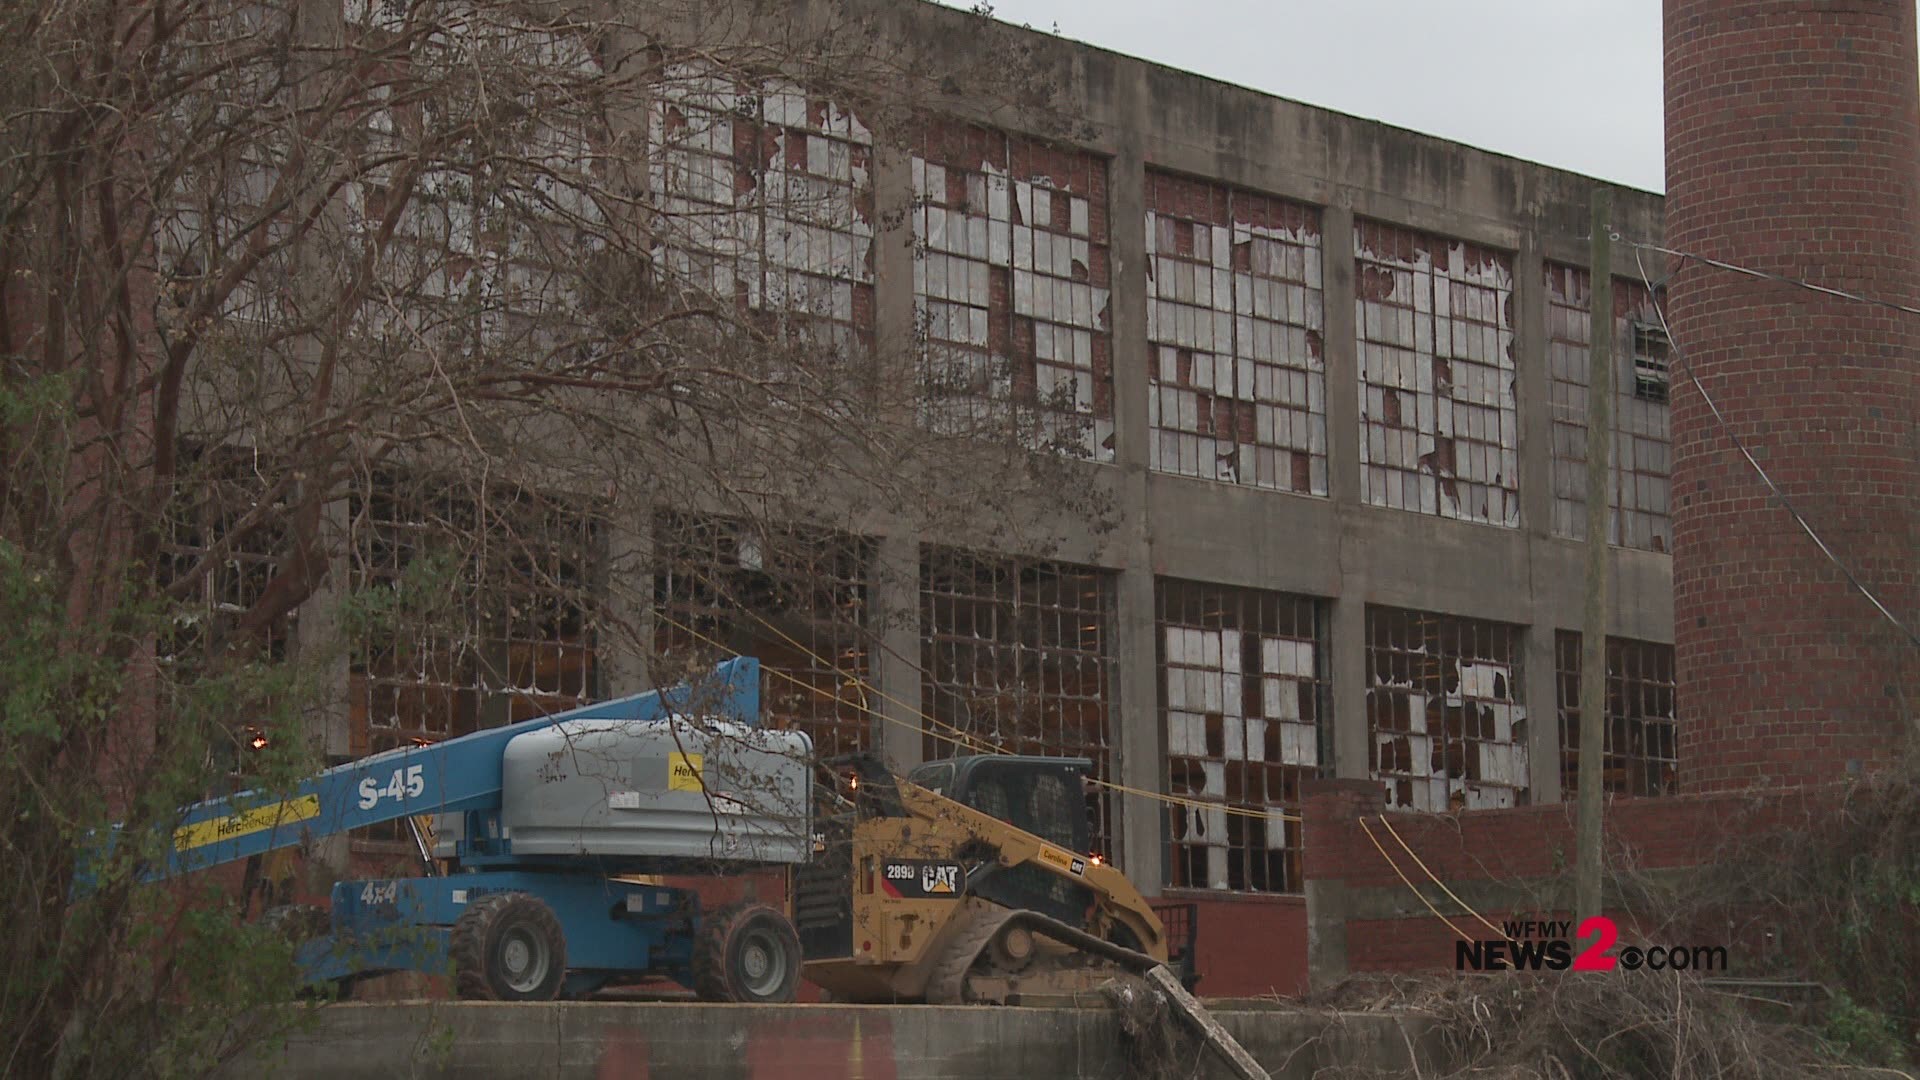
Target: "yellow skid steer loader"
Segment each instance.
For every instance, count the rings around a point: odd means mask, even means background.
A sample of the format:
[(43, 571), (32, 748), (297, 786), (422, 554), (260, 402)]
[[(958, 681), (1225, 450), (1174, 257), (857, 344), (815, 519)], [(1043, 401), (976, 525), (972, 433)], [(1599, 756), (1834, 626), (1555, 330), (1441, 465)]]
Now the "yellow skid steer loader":
[(898, 781), (869, 755), (827, 761), (816, 794), (812, 861), (795, 871), (794, 912), (808, 979), (842, 1002), (1018, 1003), (1022, 995), (1060, 996), (1090, 990), (1117, 974), (1144, 974), (1165, 963), (1192, 986), (1192, 918), (1179, 919), (1186, 940), (1172, 941), (1158, 913), (1123, 874), (1088, 850), (1087, 759), (989, 755), (929, 762)]

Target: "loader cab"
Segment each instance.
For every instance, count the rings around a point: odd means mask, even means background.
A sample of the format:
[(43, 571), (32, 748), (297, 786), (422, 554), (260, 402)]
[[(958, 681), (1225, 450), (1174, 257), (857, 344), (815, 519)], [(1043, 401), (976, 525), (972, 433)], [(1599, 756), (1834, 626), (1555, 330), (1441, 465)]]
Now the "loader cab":
[(1004, 755), (978, 755), (927, 762), (909, 772), (908, 781), (970, 807), (1076, 854), (1088, 854), (1092, 824), (1086, 781), (1093, 765), (1089, 759)]
[[(1091, 819), (1085, 781), (1092, 768), (1089, 759), (1001, 755), (979, 755), (926, 763), (909, 773), (907, 780), (1036, 836), (1075, 855), (1088, 855)], [(973, 893), (1008, 907), (1038, 911), (1071, 926), (1083, 926), (1093, 895), (1084, 885), (1061, 878), (1031, 864), (996, 871), (969, 884)]]

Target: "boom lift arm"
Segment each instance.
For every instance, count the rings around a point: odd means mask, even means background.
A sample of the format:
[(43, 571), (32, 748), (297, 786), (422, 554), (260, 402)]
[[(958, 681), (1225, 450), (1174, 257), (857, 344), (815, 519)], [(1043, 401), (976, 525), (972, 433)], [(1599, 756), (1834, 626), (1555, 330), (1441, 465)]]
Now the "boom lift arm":
[(709, 680), (633, 695), (425, 745), (402, 747), (330, 768), (301, 783), (284, 799), (251, 790), (187, 807), (173, 835), (167, 866), (149, 871), (151, 880), (193, 871), (377, 824), (428, 814), (468, 814), (460, 855), (483, 857), (498, 837), (506, 745), (519, 736), (572, 721), (655, 721), (674, 715), (715, 716), (750, 727), (758, 723), (760, 665), (754, 658), (736, 658), (719, 664)]

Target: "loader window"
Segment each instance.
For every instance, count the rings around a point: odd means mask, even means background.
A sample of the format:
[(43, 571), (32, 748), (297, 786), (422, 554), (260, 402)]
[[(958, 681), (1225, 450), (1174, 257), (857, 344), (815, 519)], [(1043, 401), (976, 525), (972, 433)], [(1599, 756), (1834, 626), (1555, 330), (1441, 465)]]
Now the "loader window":
[(1041, 775), (1036, 778), (1028, 800), (1028, 817), (1033, 823), (1026, 830), (1078, 851), (1073, 823), (1082, 810), (1069, 796), (1067, 787), (1057, 775)]
[(1082, 798), (1066, 774), (1050, 763), (1040, 766), (1003, 764), (973, 769), (968, 784), (956, 790), (953, 796), (978, 810), (1075, 853), (1087, 852), (1086, 812)]
[[(1087, 852), (1088, 823), (1079, 783), (1087, 762), (1069, 766), (1058, 760), (1007, 758), (962, 759), (954, 767), (954, 787), (949, 796), (986, 814), (1081, 856)], [(984, 878), (977, 891), (982, 897), (1011, 907), (1035, 910), (1074, 926), (1082, 926), (1093, 898), (1089, 888), (1037, 865), (1018, 865)]]
[(915, 768), (908, 776), (910, 782), (944, 796), (952, 785), (954, 772), (953, 766), (949, 764), (932, 764)]

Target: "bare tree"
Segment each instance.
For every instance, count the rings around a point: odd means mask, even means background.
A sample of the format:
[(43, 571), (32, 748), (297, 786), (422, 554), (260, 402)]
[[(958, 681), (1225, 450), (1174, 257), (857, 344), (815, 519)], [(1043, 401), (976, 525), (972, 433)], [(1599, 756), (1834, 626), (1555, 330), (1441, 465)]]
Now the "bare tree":
[[(277, 985), (187, 883), (168, 891), (137, 887), (139, 861), (156, 857), (175, 807), (233, 783), (287, 779), (315, 764), (303, 714), (328, 704), (325, 661), (348, 649), (360, 699), (398, 716), (402, 694), (457, 693), (459, 679), (426, 677), (469, 654), (496, 668), (489, 686), (526, 689), (512, 716), (592, 693), (579, 653), (640, 628), (623, 615), (651, 602), (652, 580), (622, 581), (590, 566), (635, 514), (656, 506), (766, 524), (752, 534), (775, 544), (800, 520), (831, 532), (882, 515), (915, 529), (1016, 519), (1022, 499), (1076, 500), (1085, 478), (1057, 448), (1087, 446), (1085, 391), (930, 363), (925, 326), (875, 313), (881, 244), (908, 252), (910, 205), (881, 205), (876, 179), (942, 101), (960, 97), (1015, 112), (1029, 131), (1065, 130), (1048, 109), (1056, 88), (1018, 35), (981, 50), (978, 69), (942, 64), (906, 43), (884, 46), (866, 5), (675, 1), (593, 7), (532, 0), (61, 1), (0, 12), (0, 589), (6, 704), (0, 735), (0, 889), (13, 916), (0, 986), (0, 1072), (195, 1072), (242, 1039), (232, 1019)], [(295, 623), (322, 589), (339, 593), (346, 634)], [(106, 857), (98, 837), (116, 819), (127, 827)], [(236, 739), (273, 748), (254, 759), (231, 752)]]

